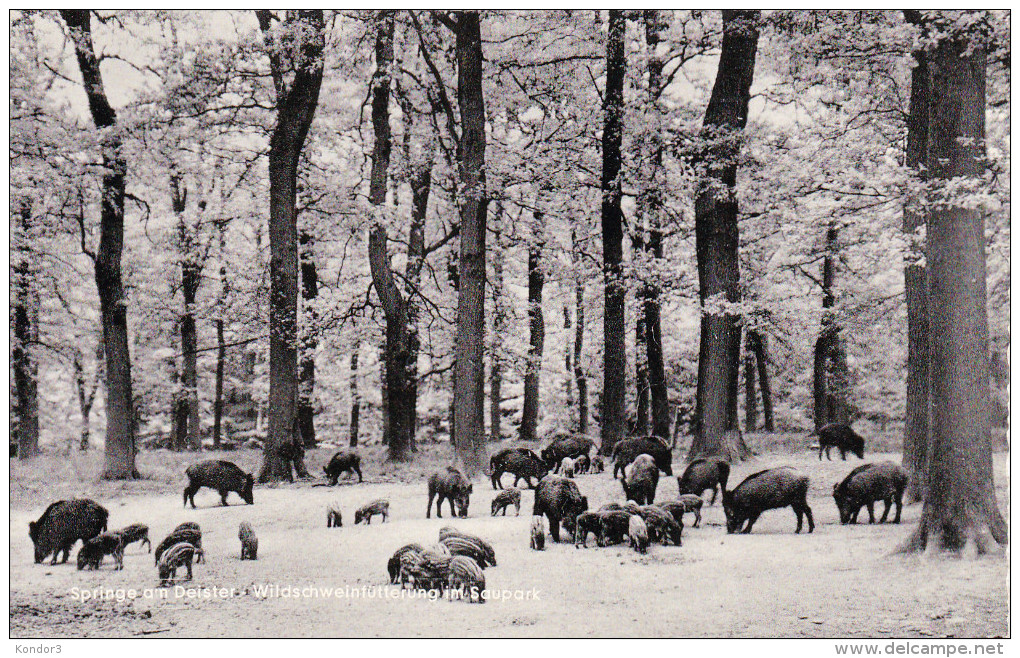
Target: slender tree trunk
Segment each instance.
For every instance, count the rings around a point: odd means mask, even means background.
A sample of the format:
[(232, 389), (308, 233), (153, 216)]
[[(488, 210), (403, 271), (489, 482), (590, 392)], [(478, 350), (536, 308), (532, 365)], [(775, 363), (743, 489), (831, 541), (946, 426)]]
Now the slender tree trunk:
[(39, 300), (30, 244), (31, 206), (27, 200), (21, 200), (19, 211), (17, 259), (13, 280), (15, 292), (14, 325), (14, 340), (11, 353), (17, 400), (17, 456), (19, 460), (27, 460), (39, 454), (38, 367), (34, 355), (34, 345), (38, 340), (38, 322)]
[[(573, 372), (571, 346), (567, 341), (564, 351), (564, 364), (565, 368), (564, 372), (566, 391), (566, 402), (568, 410), (568, 417), (570, 425), (573, 426), (574, 420), (574, 416), (576, 412), (573, 394)], [(570, 336), (571, 323), (569, 306), (563, 305), (563, 311), (564, 323), (563, 327), (564, 331), (564, 336)]]
[(318, 344), (318, 314), (315, 306), (318, 293), (318, 276), (314, 253), (314, 239), (308, 231), (302, 231), (299, 238), (301, 250), (300, 257), (304, 324), (300, 360), (300, 371), (298, 419), (302, 444), (304, 448), (313, 448), (317, 445), (314, 421), (315, 362), (315, 354)]
[(755, 356), (750, 344), (750, 334), (749, 332), (744, 351), (745, 408), (745, 431), (749, 432), (753, 432), (757, 430), (758, 415), (756, 382)]
[(581, 265), (576, 237), (576, 233), (572, 230), (572, 262), (574, 269), (575, 297), (575, 312), (574, 359), (574, 377), (576, 382), (578, 403), (577, 415), (578, 421), (577, 430), (580, 435), (585, 436), (588, 430), (588, 397), (586, 372), (582, 363), (584, 340), (584, 326), (585, 322), (584, 303), (584, 281), (579, 269)]
[[(270, 141), (269, 164), (270, 190), (270, 362), (269, 429), (264, 451), (263, 463), (258, 478), (260, 482), (292, 480), (292, 465), (300, 474), (303, 469), (303, 449), (297, 435), (298, 369), (297, 303), (298, 299), (298, 246), (296, 202), (296, 185), (299, 160), (316, 108), (323, 75), (323, 54), (325, 39), (324, 19), (322, 10), (302, 10), (288, 13), (284, 30), (289, 34), (280, 40), (279, 32), (272, 29), (270, 11), (256, 10), (260, 25), (266, 37), (276, 94), (276, 123)], [(284, 73), (294, 69), (292, 80), (288, 84)]]
[(773, 407), (770, 382), (767, 365), (767, 347), (765, 338), (758, 330), (749, 330), (747, 338), (749, 349), (753, 352), (757, 366), (759, 387), (761, 392), (762, 412), (764, 423), (763, 429), (767, 432), (775, 432)]
[[(539, 403), (541, 365), (543, 357), (545, 333), (544, 315), (542, 307), (542, 297), (545, 277), (542, 267), (542, 255), (543, 245), (540, 240), (528, 246), (528, 312), (530, 337), (527, 363), (524, 381), (524, 397), (519, 439), (526, 441), (532, 441), (536, 439)], [(543, 214), (535, 212), (536, 225), (541, 225)]]
[[(948, 185), (935, 193), (943, 196), (927, 213), (927, 267), (931, 305), (930, 322), (931, 444), (928, 452), (924, 502), (920, 522), (906, 549), (923, 550), (928, 547), (958, 552), (972, 541), (980, 554), (990, 549), (993, 541), (1003, 546), (1008, 542), (1007, 528), (997, 504), (994, 485), (989, 407), (989, 356), (983, 211), (965, 202)], [(926, 163), (932, 181), (980, 180), (984, 172), (985, 56), (982, 46), (961, 34), (945, 34), (930, 52), (929, 90), (939, 90), (931, 95)]]
[(461, 137), (458, 148), (460, 179), (460, 282), (458, 303), (454, 401), (457, 451), (469, 478), (484, 470), (486, 459), (484, 436), (484, 299), (486, 220), (488, 201), (485, 170), (485, 106), (482, 87), (483, 61), (479, 13), (475, 11), (457, 11), (456, 16), (456, 54), (458, 74), (458, 104), (460, 113)]
[(90, 415), (98, 389), (104, 378), (104, 367), (105, 357), (103, 344), (101, 339), (97, 345), (95, 354), (96, 364), (92, 384), (86, 389), (83, 361), (83, 355), (77, 351), (74, 358), (74, 367), (76, 387), (78, 396), (81, 421), (79, 451), (87, 451), (90, 446)]
[(223, 418), (223, 389), (225, 373), (226, 356), (225, 333), (225, 320), (227, 299), (229, 294), (229, 281), (227, 275), (225, 248), (225, 226), (220, 224), (219, 248), (221, 263), (219, 271), (220, 283), (219, 298), (217, 302), (217, 315), (215, 321), (217, 348), (215, 379), (213, 439), (214, 449), (219, 449), (221, 445)]
[(500, 206), (498, 216), (498, 229), (495, 233), (497, 247), (493, 251), (493, 277), (491, 286), (493, 301), (493, 328), (490, 359), (489, 428), (489, 442), (497, 442), (502, 440), (502, 415), (503, 343), (503, 334), (506, 328), (506, 318), (503, 295), (504, 291), (503, 264), (504, 260), (502, 235), (503, 225), (503, 210)]
[[(649, 391), (649, 381), (647, 364), (646, 321), (644, 312), (649, 301), (647, 286), (642, 280), (642, 275), (638, 274), (639, 281), (636, 288), (635, 357), (635, 387), (636, 415), (633, 430), (634, 434), (640, 436), (647, 436), (649, 429), (650, 400)], [(636, 258), (640, 258), (642, 253), (646, 250), (644, 235), (647, 229), (640, 225), (631, 231), (632, 239), (632, 252)], [(643, 213), (639, 213), (638, 222), (645, 221), (642, 217)]]
[(699, 274), (699, 290), (702, 307), (697, 393), (697, 429), (688, 458), (712, 455), (741, 460), (751, 454), (738, 430), (732, 429), (735, 418), (731, 401), (736, 397), (736, 378), (739, 372), (741, 331), (738, 314), (725, 309), (713, 308), (721, 303), (740, 303), (738, 208), (735, 192), (737, 165), (735, 160), (740, 148), (740, 134), (746, 124), (758, 37), (757, 23), (761, 12), (748, 10), (723, 10), (723, 38), (717, 76), (704, 120), (705, 136), (711, 141), (706, 151), (706, 172), (695, 203), (696, 245)]
[(625, 300), (626, 288), (622, 270), (623, 242), (621, 158), (624, 107), (623, 92), (626, 67), (625, 43), (626, 39), (626, 18), (623, 10), (609, 10), (606, 64), (606, 84), (604, 100), (604, 127), (602, 139), (602, 170), (601, 179), (602, 201), (601, 214), (603, 249), (604, 305), (604, 381), (601, 410), (601, 453), (608, 455), (626, 432), (626, 381)]
[(182, 449), (186, 443), (192, 450), (201, 450), (201, 434), (197, 384), (197, 331), (194, 311), (198, 288), (201, 282), (201, 265), (198, 260), (193, 238), (185, 219), (187, 192), (180, 175), (175, 172), (171, 176), (171, 195), (172, 209), (178, 217), (178, 233), (183, 307), (179, 322), (182, 360), (181, 365), (181, 394), (179, 400), (179, 412), (184, 425), (179, 429), (185, 442), (174, 449)]
[(814, 417), (816, 431), (827, 424), (848, 422), (849, 417), (847, 364), (841, 334), (841, 326), (837, 315), (833, 309), (835, 301), (835, 264), (838, 248), (838, 229), (831, 224), (826, 233), (826, 245), (822, 276), (823, 310), (821, 331), (815, 345), (814, 360)]
[(95, 277), (99, 296), (106, 361), (106, 426), (104, 479), (132, 479), (140, 477), (135, 465), (136, 452), (130, 358), (127, 322), (127, 305), (123, 288), (121, 269), (124, 233), (124, 207), (126, 163), (119, 134), (116, 129), (116, 114), (108, 102), (92, 40), (89, 10), (62, 10), (61, 14), (70, 31), (92, 118), (101, 135), (103, 164), (101, 226), (99, 247), (95, 260)]
[[(904, 428), (903, 465), (911, 476), (906, 493), (907, 502), (920, 502), (924, 496), (924, 474), (926, 470), (926, 453), (929, 442), (930, 391), (929, 386), (929, 314), (925, 265), (921, 262), (924, 252), (924, 243), (918, 236), (918, 229), (925, 225), (925, 216), (921, 210), (911, 205), (922, 200), (912, 198), (904, 210), (903, 228), (910, 245), (905, 258), (904, 280), (907, 311), (908, 341), (905, 424)], [(911, 93), (907, 125), (906, 164), (920, 181), (925, 179), (925, 170), (922, 166), (926, 155), (929, 125), (928, 70), (928, 56), (925, 50), (920, 49), (913, 52), (915, 66), (911, 74)], [(909, 23), (920, 24), (921, 16), (919, 10), (904, 10), (905, 16)]]
[(360, 412), (360, 399), (358, 373), (359, 363), (360, 340), (356, 340), (353, 345), (350, 358), (349, 375), (351, 399), (351, 405), (349, 425), (349, 445), (353, 448), (358, 446), (359, 436)]

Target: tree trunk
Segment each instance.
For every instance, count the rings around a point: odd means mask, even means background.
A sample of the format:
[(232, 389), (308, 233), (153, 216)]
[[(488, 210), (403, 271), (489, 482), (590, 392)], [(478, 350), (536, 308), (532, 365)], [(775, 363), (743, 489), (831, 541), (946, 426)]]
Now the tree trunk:
[(183, 307), (179, 322), (182, 360), (181, 373), (181, 393), (178, 412), (184, 424), (178, 430), (185, 441), (174, 449), (182, 449), (186, 443), (192, 450), (201, 450), (201, 435), (197, 385), (197, 332), (194, 312), (197, 293), (201, 280), (201, 268), (191, 233), (185, 219), (187, 187), (183, 186), (181, 176), (175, 172), (171, 174), (171, 207), (178, 218), (178, 245), (180, 260)]
[(772, 401), (770, 380), (767, 367), (767, 346), (765, 337), (757, 330), (749, 330), (747, 336), (748, 348), (753, 352), (757, 366), (759, 387), (761, 392), (762, 412), (764, 419), (763, 429), (767, 432), (775, 432), (773, 405)]
[(485, 107), (482, 88), (483, 60), (479, 13), (475, 11), (457, 11), (456, 16), (456, 54), (458, 74), (458, 104), (460, 113), (461, 137), (458, 147), (460, 178), (460, 282), (458, 300), (454, 401), (457, 451), (469, 478), (485, 470), (486, 458), (484, 435), (484, 303), (486, 220), (488, 202), (485, 169)]
[(749, 332), (744, 351), (745, 408), (745, 431), (749, 432), (753, 432), (757, 430), (758, 414), (756, 384), (755, 356), (750, 344), (750, 334)]
[(76, 352), (74, 358), (74, 369), (76, 386), (78, 397), (81, 422), (79, 446), (79, 451), (87, 451), (90, 446), (90, 415), (99, 386), (103, 379), (104, 369), (103, 365), (105, 358), (102, 340), (100, 340), (97, 345), (95, 356), (96, 362), (94, 378), (91, 386), (86, 390), (84, 373), (83, 356), (80, 351)]
[(493, 252), (493, 277), (491, 286), (493, 301), (493, 329), (490, 358), (489, 425), (489, 442), (502, 441), (502, 416), (503, 344), (503, 336), (506, 326), (506, 317), (503, 297), (504, 293), (503, 263), (504, 259), (502, 234), (503, 224), (503, 209), (499, 208), (498, 229), (495, 233), (496, 239), (496, 248)]
[(717, 76), (704, 120), (704, 135), (710, 142), (706, 149), (706, 170), (695, 203), (696, 245), (699, 275), (699, 291), (702, 307), (697, 392), (697, 429), (688, 458), (713, 455), (731, 459), (744, 459), (751, 454), (736, 428), (732, 429), (735, 418), (732, 403), (736, 395), (736, 379), (739, 373), (741, 328), (737, 314), (725, 308), (715, 308), (723, 303), (740, 303), (738, 208), (735, 192), (737, 166), (735, 160), (740, 148), (740, 134), (746, 124), (757, 47), (759, 11), (723, 10), (723, 38)]
[[(270, 364), (269, 427), (264, 449), (263, 463), (258, 478), (260, 482), (292, 480), (292, 465), (300, 474), (303, 449), (297, 435), (298, 369), (297, 338), (298, 266), (298, 246), (296, 202), (296, 185), (299, 160), (316, 108), (323, 75), (323, 54), (325, 39), (324, 19), (322, 10), (304, 10), (288, 13), (285, 27), (287, 34), (283, 39), (276, 38), (279, 33), (271, 30), (271, 13), (266, 10), (256, 10), (260, 25), (266, 37), (276, 95), (276, 123), (270, 141), (269, 164), (270, 188)], [(288, 85), (284, 74), (293, 69), (293, 77)]]
[(318, 344), (318, 317), (315, 305), (318, 294), (318, 282), (317, 269), (314, 254), (314, 239), (308, 231), (301, 231), (299, 239), (301, 248), (300, 259), (304, 323), (300, 359), (300, 372), (298, 418), (302, 445), (306, 448), (313, 448), (317, 445), (314, 422), (315, 360), (315, 354)]
[[(939, 202), (928, 210), (927, 253), (928, 291), (931, 302), (930, 325), (931, 440), (927, 458), (926, 492), (920, 522), (906, 549), (923, 550), (928, 547), (958, 552), (972, 541), (980, 554), (990, 549), (993, 541), (1004, 546), (1008, 539), (1006, 525), (998, 507), (994, 488), (989, 407), (989, 357), (983, 211), (943, 188)], [(929, 90), (938, 90), (931, 98), (926, 164), (931, 179), (937, 182), (981, 179), (984, 172), (985, 56), (981, 46), (960, 33), (944, 35), (930, 52)]]
[(225, 320), (227, 299), (229, 294), (229, 281), (227, 275), (225, 247), (225, 226), (221, 223), (219, 228), (220, 232), (219, 252), (221, 263), (219, 271), (220, 283), (219, 299), (217, 301), (217, 314), (215, 322), (216, 331), (217, 349), (215, 379), (213, 441), (214, 449), (219, 449), (221, 445), (223, 410), (223, 389), (226, 359), (225, 330)]
[[(544, 284), (544, 273), (541, 262), (543, 243), (539, 241), (528, 246), (528, 312), (530, 337), (524, 384), (524, 395), (521, 426), (519, 432), (519, 439), (525, 441), (532, 441), (536, 439), (539, 403), (541, 366), (544, 349), (545, 329), (542, 305), (542, 296)], [(536, 225), (541, 225), (543, 217), (541, 213), (535, 212)]]
[(38, 365), (34, 357), (34, 346), (38, 341), (39, 295), (37, 289), (30, 244), (31, 206), (27, 200), (21, 200), (19, 211), (18, 260), (14, 274), (15, 303), (14, 314), (14, 339), (11, 351), (11, 360), (13, 368), (17, 400), (17, 456), (19, 460), (27, 460), (39, 454)]
[[(921, 200), (912, 198), (904, 209), (903, 229), (909, 244), (905, 259), (904, 277), (907, 314), (907, 360), (906, 405), (902, 464), (911, 475), (906, 494), (907, 502), (920, 502), (924, 496), (923, 475), (926, 470), (926, 453), (929, 442), (929, 417), (930, 413), (929, 364), (930, 359), (927, 286), (925, 266), (921, 261), (924, 253), (924, 243), (918, 236), (918, 229), (925, 225), (924, 213), (911, 205)], [(906, 165), (919, 180), (925, 180), (924, 160), (926, 155), (929, 124), (928, 71), (927, 54), (924, 49), (914, 51), (915, 66), (911, 74), (911, 94), (907, 124)], [(920, 24), (921, 18), (919, 10), (905, 10), (905, 16), (909, 23)]]
[(848, 376), (846, 360), (841, 334), (842, 328), (836, 313), (832, 310), (835, 302), (835, 265), (838, 248), (838, 229), (831, 223), (826, 233), (826, 242), (822, 276), (823, 310), (821, 331), (815, 345), (813, 382), (815, 431), (830, 423), (847, 423), (849, 419), (848, 386)]
[(572, 262), (574, 269), (575, 297), (575, 317), (574, 356), (573, 360), (578, 402), (577, 416), (578, 420), (577, 430), (580, 435), (585, 436), (588, 430), (588, 403), (587, 380), (584, 367), (582, 365), (585, 315), (584, 310), (584, 280), (579, 270), (581, 265), (576, 238), (576, 233), (572, 230), (571, 234), (572, 242)]
[(623, 244), (621, 157), (624, 105), (623, 93), (626, 65), (625, 43), (626, 37), (626, 18), (623, 10), (609, 10), (606, 63), (606, 86), (604, 100), (604, 127), (602, 139), (601, 216), (603, 247), (604, 309), (604, 381), (601, 410), (601, 452), (607, 456), (626, 432), (626, 374), (625, 301), (626, 287), (622, 271)]
[(92, 118), (101, 135), (103, 164), (101, 226), (99, 247), (95, 260), (95, 277), (99, 297), (106, 361), (106, 400), (107, 424), (103, 479), (132, 479), (140, 477), (135, 465), (136, 452), (129, 343), (126, 312), (127, 306), (122, 283), (121, 262), (124, 234), (124, 208), (126, 163), (119, 134), (116, 130), (116, 115), (107, 98), (92, 41), (89, 10), (62, 10), (61, 14), (70, 31)]
[[(646, 326), (645, 310), (649, 301), (647, 285), (641, 280), (642, 276), (639, 272), (636, 288), (635, 356), (635, 389), (636, 415), (633, 428), (633, 433), (638, 436), (647, 436), (649, 428), (650, 399), (649, 394), (649, 381), (647, 365)], [(646, 249), (644, 235), (647, 228), (639, 225), (632, 232), (632, 251), (637, 258)], [(640, 222), (644, 221), (639, 215), (636, 219)]]
[[(568, 410), (568, 416), (571, 427), (574, 423), (575, 407), (573, 393), (573, 372), (571, 348), (569, 342), (566, 342), (564, 352), (564, 368), (566, 395), (566, 403)], [(564, 325), (563, 323), (564, 336), (570, 336), (571, 324), (569, 306), (564, 305), (563, 309)]]
[(360, 340), (356, 340), (352, 348), (350, 360), (349, 375), (351, 399), (351, 405), (349, 425), (349, 445), (353, 448), (358, 446), (359, 436), (360, 414), (360, 395), (359, 390), (358, 375), (360, 344)]

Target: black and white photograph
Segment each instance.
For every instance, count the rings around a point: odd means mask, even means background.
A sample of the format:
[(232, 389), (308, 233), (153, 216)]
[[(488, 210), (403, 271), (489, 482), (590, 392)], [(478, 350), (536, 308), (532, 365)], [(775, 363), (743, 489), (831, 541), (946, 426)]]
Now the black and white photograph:
[[(241, 640), (338, 638), (677, 639), (667, 650), (729, 655), (1004, 655), (1010, 644), (1010, 9), (204, 9), (9, 9), (9, 652), (55, 655), (259, 651)], [(436, 651), (533, 651), (506, 641), (432, 647)], [(605, 650), (660, 652), (659, 645), (612, 644)], [(143, 647), (111, 640), (156, 639)]]

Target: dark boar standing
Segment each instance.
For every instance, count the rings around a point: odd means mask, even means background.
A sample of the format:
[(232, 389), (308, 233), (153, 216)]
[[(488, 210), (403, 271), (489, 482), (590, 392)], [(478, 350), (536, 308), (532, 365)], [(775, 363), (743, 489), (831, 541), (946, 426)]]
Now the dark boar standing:
[(562, 460), (569, 457), (573, 459), (583, 455), (589, 455), (595, 446), (594, 442), (586, 437), (571, 436), (567, 435), (555, 439), (545, 448), (541, 452), (541, 456), (553, 473), (557, 473)]
[(29, 523), (29, 533), (34, 545), (35, 564), (39, 564), (52, 553), (53, 557), (50, 564), (56, 564), (59, 554), (63, 552), (62, 563), (67, 563), (72, 546), (79, 540), (86, 541), (106, 531), (109, 514), (107, 510), (91, 499), (73, 499), (69, 501), (59, 501), (50, 505), (38, 520)]
[(830, 451), (835, 446), (840, 452), (842, 460), (846, 461), (846, 453), (850, 452), (857, 455), (860, 459), (864, 459), (864, 439), (853, 430), (849, 425), (836, 423), (832, 423), (824, 426), (818, 430), (819, 442), (819, 452), (818, 457), (821, 461), (823, 450), (827, 459), (831, 460)]
[(254, 479), (252, 474), (245, 473), (238, 466), (231, 462), (222, 460), (207, 460), (189, 466), (186, 472), (190, 482), (184, 491), (184, 507), (189, 501), (195, 509), (194, 495), (200, 488), (207, 487), (215, 490), (219, 493), (221, 500), (221, 505), (226, 506), (228, 492), (235, 492), (248, 504), (253, 504), (253, 489)]
[(813, 516), (807, 501), (809, 478), (790, 467), (781, 467), (758, 472), (748, 477), (732, 491), (723, 491), (723, 502), (728, 534), (738, 532), (746, 521), (743, 533), (750, 533), (753, 525), (763, 511), (791, 506), (797, 517), (797, 533), (801, 532), (804, 514), (808, 518), (809, 534), (814, 528)]
[(105, 532), (84, 542), (77, 556), (77, 567), (79, 571), (87, 567), (90, 570), (98, 570), (104, 557), (110, 554), (114, 559), (114, 570), (123, 570), (123, 559), (124, 545), (122, 536), (112, 532)]
[(840, 483), (833, 486), (833, 496), (839, 510), (841, 524), (856, 523), (861, 507), (866, 505), (869, 515), (869, 523), (875, 523), (874, 506), (875, 501), (883, 501), (885, 506), (879, 523), (886, 522), (892, 503), (896, 504), (896, 512), (892, 523), (900, 523), (903, 493), (909, 480), (908, 472), (900, 466), (890, 461), (866, 464), (855, 469)]
[(349, 475), (357, 474), (359, 483), (363, 481), (362, 473), (360, 468), (361, 462), (361, 458), (357, 453), (350, 451), (341, 451), (334, 454), (327, 465), (323, 469), (326, 475), (329, 485), (333, 486), (338, 483), (339, 477), (343, 472)]
[(614, 478), (618, 477), (625, 467), (631, 463), (639, 456), (643, 454), (650, 455), (659, 469), (668, 476), (672, 476), (672, 450), (660, 439), (653, 436), (645, 437), (624, 439), (615, 444), (611, 457), (614, 461)]
[[(428, 480), (428, 502), (426, 518), (430, 518), (433, 500), (438, 497), (436, 504), (437, 518), (442, 518), (441, 509), (444, 500), (448, 500), (452, 516), (467, 518), (470, 496), (473, 491), (473, 486), (457, 468), (449, 466), (444, 471), (433, 473)], [(455, 509), (455, 503), (459, 510)]]
[(241, 543), (241, 560), (257, 560), (258, 540), (256, 534), (251, 525), (247, 522), (240, 522), (238, 536)]
[(588, 503), (587, 498), (581, 495), (575, 482), (566, 478), (554, 475), (548, 475), (541, 481), (536, 489), (533, 516), (546, 516), (549, 521), (549, 530), (554, 542), (560, 542), (560, 525), (569, 533), (573, 534), (574, 522), (577, 516), (588, 509)]
[(516, 487), (521, 478), (525, 480), (529, 488), (533, 488), (532, 477), (537, 482), (549, 472), (549, 466), (529, 450), (528, 454), (516, 449), (509, 449), (496, 454), (490, 461), (490, 473), (493, 489), (502, 488), (501, 479), (504, 473), (512, 473), (515, 477), (513, 486)]
[(626, 498), (635, 501), (638, 505), (653, 504), (659, 477), (659, 469), (650, 455), (641, 455), (625, 468), (623, 477), (621, 481)]
[(714, 505), (718, 491), (726, 489), (731, 466), (723, 460), (702, 458), (695, 460), (688, 466), (683, 475), (678, 478), (679, 495), (690, 494), (701, 496), (704, 491), (708, 489), (712, 490), (710, 505)]

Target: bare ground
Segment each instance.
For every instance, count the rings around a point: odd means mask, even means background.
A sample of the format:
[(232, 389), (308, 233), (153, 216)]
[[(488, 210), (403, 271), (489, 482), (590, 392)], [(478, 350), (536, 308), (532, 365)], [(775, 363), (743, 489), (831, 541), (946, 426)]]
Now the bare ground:
[[(587, 636), (762, 637), (1008, 637), (1008, 553), (978, 558), (891, 555), (917, 522), (921, 505), (905, 507), (902, 525), (840, 526), (830, 490), (859, 461), (818, 462), (813, 453), (769, 454), (734, 467), (731, 486), (752, 472), (780, 464), (792, 464), (811, 476), (810, 502), (818, 526), (813, 534), (794, 535), (795, 517), (789, 509), (765, 513), (750, 535), (726, 535), (721, 505), (706, 506), (702, 528), (685, 527), (683, 547), (654, 546), (642, 557), (623, 546), (578, 550), (566, 542), (536, 553), (527, 547), (532, 491), (524, 491), (521, 517), (490, 518), (491, 485), (478, 479), (467, 520), (424, 519), (426, 466), (382, 466), (377, 448), (366, 453), (366, 483), (327, 488), (304, 483), (255, 490), (256, 505), (247, 506), (231, 493), (229, 508), (219, 507), (216, 492), (201, 490), (197, 510), (181, 509), (182, 470), (197, 455), (149, 455), (140, 470), (155, 474), (139, 483), (96, 482), (97, 465), (84, 457), (79, 465), (51, 455), (26, 468), (12, 464), (10, 632), (13, 637), (272, 637), (421, 636), (530, 637)], [(26, 527), (52, 500), (76, 494), (93, 496), (111, 511), (111, 529), (135, 522), (148, 523), (154, 544), (181, 521), (200, 522), (209, 563), (196, 565), (194, 580), (160, 598), (153, 558), (134, 544), (127, 551), (124, 571), (114, 572), (109, 558), (99, 572), (78, 572), (74, 565), (35, 565)], [(449, 524), (491, 540), (500, 564), (485, 571), (488, 589), (532, 597), (470, 605), (457, 601), (381, 597), (399, 588), (387, 585), (386, 562), (393, 550), (408, 542), (435, 543), (439, 527)], [(623, 497), (619, 483), (604, 474), (579, 476), (577, 482), (594, 507)], [(375, 498), (391, 500), (390, 522), (353, 527), (354, 509)], [(258, 562), (239, 561), (238, 523), (247, 520), (255, 527), (260, 542)], [(102, 588), (137, 590), (139, 599), (79, 601), (74, 592)], [(1009, 495), (1008, 454), (995, 455), (997, 499), (1007, 515)], [(344, 508), (344, 528), (325, 528), (325, 504), (338, 499)], [(243, 450), (227, 456), (249, 470), (258, 462), (255, 453)], [(309, 470), (319, 473), (331, 451), (324, 449), (308, 455)], [(264, 596), (258, 592), (265, 584), (298, 589), (297, 595)], [(662, 479), (658, 499), (676, 497), (676, 479)], [(449, 456), (444, 446), (428, 462), (441, 464)], [(869, 454), (868, 461), (899, 458), (896, 454)], [(325, 595), (320, 588), (339, 588), (341, 595)]]

